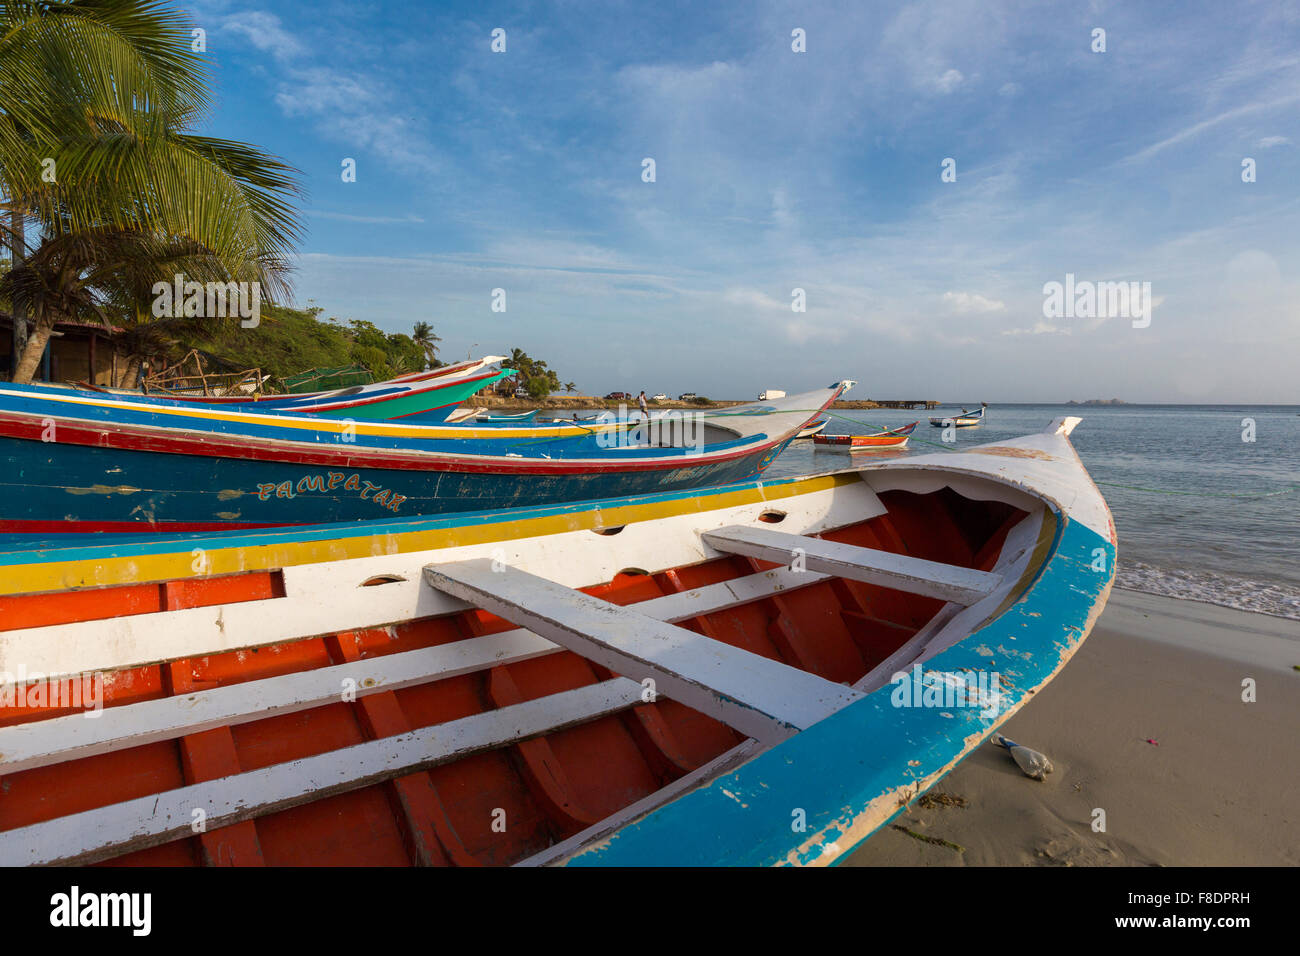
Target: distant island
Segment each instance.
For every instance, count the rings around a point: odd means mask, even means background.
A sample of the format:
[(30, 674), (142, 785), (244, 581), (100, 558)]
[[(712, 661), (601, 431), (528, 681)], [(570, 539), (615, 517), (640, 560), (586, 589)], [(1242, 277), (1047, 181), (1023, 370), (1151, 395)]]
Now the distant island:
[(1125, 401), (1117, 398), (1110, 399), (1095, 399), (1082, 402), (1071, 400), (1066, 403), (1067, 406), (1098, 406), (1125, 405), (1130, 404)]

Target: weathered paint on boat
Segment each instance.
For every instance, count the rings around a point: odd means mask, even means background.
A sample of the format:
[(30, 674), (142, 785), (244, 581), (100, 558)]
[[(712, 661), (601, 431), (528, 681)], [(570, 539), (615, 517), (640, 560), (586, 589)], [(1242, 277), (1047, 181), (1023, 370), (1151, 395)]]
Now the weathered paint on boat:
[(465, 400), (500, 379), (515, 374), (513, 370), (495, 368), (496, 356), (397, 380), (314, 394), (265, 397), (162, 396), (45, 384), (5, 385), (11, 394), (61, 398), (76, 397), (107, 407), (120, 409), (134, 407), (157, 411), (187, 409), (198, 413), (192, 417), (204, 418), (204, 410), (265, 415), (312, 416), (357, 421), (383, 421), (400, 419), (412, 423), (428, 424), (443, 422)]
[[(965, 451), (884, 462), (840, 473), (638, 498), (443, 518), (155, 539), (121, 538), (0, 556), (0, 693), (13, 685), (20, 666), (61, 680), (103, 671), (109, 707), (95, 722), (20, 703), (0, 729), (0, 769), (8, 788), (0, 807), (0, 864), (112, 861), (137, 864), (326, 863), (833, 864), (961, 760), (1068, 662), (1102, 608), (1113, 577), (1116, 538), (1108, 510), (1067, 440), (1076, 419), (1062, 419), (1044, 433)], [(601, 598), (611, 624), (634, 625), (626, 639), (580, 636), (598, 656), (636, 651), (636, 613), (689, 626), (659, 630), (691, 652), (644, 659), (653, 672), (682, 667), (698, 689), (687, 708), (665, 682), (648, 701), (634, 664), (617, 679), (572, 650), (567, 634), (501, 597), (529, 575), (546, 579), (557, 620), (583, 604), (574, 588)], [(891, 677), (918, 664), (929, 675), (996, 671), (1007, 677), (995, 711), (892, 706)], [(729, 726), (736, 701), (713, 691), (735, 676), (742, 704), (753, 694), (797, 707), (814, 702), (792, 687), (826, 688), (825, 717), (770, 724), (758, 709), (753, 740)], [(688, 664), (725, 644), (731, 662), (758, 654), (774, 681)], [(789, 568), (745, 556), (748, 540), (801, 543)], [(477, 573), (507, 621), (454, 596)], [(961, 582), (979, 586), (959, 602), (932, 597)], [(355, 700), (337, 695), (342, 673), (360, 679)], [(209, 808), (207, 832), (191, 830), (191, 807)], [(547, 638), (510, 627), (531, 619)]]
[[(231, 527), (266, 527), (531, 506), (554, 502), (672, 491), (745, 480), (760, 474), (804, 423), (851, 386), (846, 381), (817, 392), (710, 414), (692, 438), (667, 414), (661, 431), (641, 432), (616, 423), (600, 428), (572, 424), (407, 426), (388, 423), (358, 424), (313, 418), (246, 414), (216, 409), (150, 408), (76, 396), (35, 395), (0, 388), (0, 462), (6, 463), (12, 495), (0, 500), (0, 533), (37, 534), (103, 531), (208, 531)], [(677, 448), (656, 443), (676, 425)]]
[[(992, 724), (972, 708), (899, 708), (891, 706), (888, 690), (879, 690), (748, 763), (621, 830), (569, 861), (577, 865), (706, 866), (723, 859), (732, 866), (821, 865), (837, 863), (959, 764), (997, 726), (1013, 715), (1068, 662), (1093, 626), (1111, 586), (1110, 575), (1089, 572), (1101, 551), (1108, 567), (1114, 567), (1115, 545), (1077, 522), (1070, 524), (1050, 544), (1054, 553), (1029, 596), (957, 646), (927, 660), (927, 669), (947, 673), (994, 670), (1010, 679), (1008, 709)], [(1020, 648), (1027, 635), (1046, 630), (1060, 635), (1047, 649), (1035, 644)], [(806, 811), (806, 831), (792, 840), (791, 813), (795, 808)], [(867, 750), (862, 742), (878, 742)]]
[(821, 446), (838, 447), (846, 447), (854, 450), (876, 448), (902, 448), (906, 446), (910, 436), (919, 422), (914, 422), (895, 429), (882, 431), (871, 435), (814, 435), (814, 443)]
[(799, 439), (811, 438), (823, 431), (829, 422), (829, 419), (821, 419), (811, 424), (799, 432), (796, 437)]

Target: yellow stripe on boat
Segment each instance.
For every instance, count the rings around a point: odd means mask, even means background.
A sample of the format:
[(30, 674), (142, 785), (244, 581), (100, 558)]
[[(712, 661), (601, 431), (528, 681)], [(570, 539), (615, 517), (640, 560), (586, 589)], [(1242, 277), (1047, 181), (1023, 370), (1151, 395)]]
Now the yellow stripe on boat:
[(198, 578), (252, 571), (272, 570), (311, 563), (398, 554), (547, 535), (569, 531), (609, 529), (632, 523), (727, 507), (757, 504), (830, 489), (860, 481), (857, 472), (843, 472), (772, 484), (757, 484), (722, 492), (686, 493), (679, 497), (605, 507), (600, 501), (570, 512), (495, 522), (492, 514), (465, 516), (467, 522), (432, 528), (420, 528), (419, 524), (446, 523), (446, 518), (412, 522), (411, 530), (365, 534), (361, 527), (351, 524), (339, 530), (339, 537), (254, 544), (248, 540), (260, 533), (272, 536), (296, 533), (299, 529), (281, 528), (255, 529), (238, 535), (239, 544), (206, 551), (203, 562), (196, 561), (187, 541), (173, 539), (159, 544), (173, 549), (167, 552), (38, 562), (4, 567), (0, 579), (0, 595), (28, 594), (71, 589)]

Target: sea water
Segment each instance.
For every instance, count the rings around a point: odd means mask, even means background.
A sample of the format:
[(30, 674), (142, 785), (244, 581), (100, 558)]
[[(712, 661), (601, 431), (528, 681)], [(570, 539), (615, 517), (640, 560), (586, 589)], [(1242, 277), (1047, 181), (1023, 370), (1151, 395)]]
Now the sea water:
[[(852, 452), (853, 463), (948, 451), (1004, 440), (1040, 430), (1064, 414), (1082, 418), (1071, 440), (1112, 510), (1120, 542), (1116, 586), (1300, 619), (1300, 407), (1236, 405), (1193, 406), (1151, 405), (1093, 406), (1033, 405), (992, 405), (982, 426), (955, 430), (955, 443), (941, 442), (942, 430), (929, 426), (928, 417), (958, 414), (959, 405), (931, 410), (850, 410), (834, 412), (826, 433), (865, 433), (922, 419), (905, 451)], [(805, 440), (793, 442), (766, 473), (774, 478), (847, 467), (851, 453), (825, 450)]]

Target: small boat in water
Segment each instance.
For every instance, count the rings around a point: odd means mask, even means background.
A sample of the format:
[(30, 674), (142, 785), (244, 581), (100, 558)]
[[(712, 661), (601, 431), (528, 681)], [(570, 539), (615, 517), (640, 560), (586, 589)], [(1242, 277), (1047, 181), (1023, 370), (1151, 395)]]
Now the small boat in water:
[(919, 423), (919, 421), (891, 430), (885, 430), (869, 435), (816, 435), (813, 440), (816, 445), (839, 449), (862, 450), (878, 448), (902, 448), (906, 446), (912, 433)]
[(482, 408), (467, 409), (463, 408), (455, 411), (446, 419), (447, 423), (470, 422), (477, 424), (520, 424), (536, 421), (541, 409), (535, 409), (521, 413), (506, 415), (495, 415)]
[(933, 427), (973, 427), (981, 424), (986, 413), (987, 403), (981, 403), (980, 409), (973, 413), (964, 407), (959, 416), (941, 417), (932, 417), (928, 420)]
[(958, 453), (910, 457), (828, 474), (650, 496), (426, 519), (84, 544), (0, 555), (0, 776), (0, 865), (84, 864), (185, 865), (819, 865), (835, 863), (936, 783), (1052, 679), (1082, 644), (1105, 603), (1114, 576), (1115, 532), (1107, 507), (1068, 441), (1077, 418), (1060, 418), (1043, 432)]
[(829, 419), (819, 419), (801, 430), (796, 436), (797, 439), (802, 439), (811, 438), (824, 430), (829, 423)]

